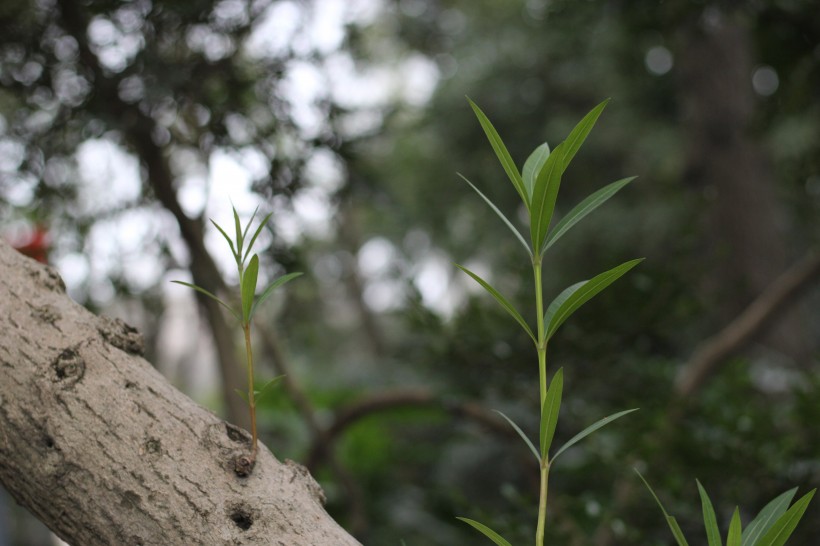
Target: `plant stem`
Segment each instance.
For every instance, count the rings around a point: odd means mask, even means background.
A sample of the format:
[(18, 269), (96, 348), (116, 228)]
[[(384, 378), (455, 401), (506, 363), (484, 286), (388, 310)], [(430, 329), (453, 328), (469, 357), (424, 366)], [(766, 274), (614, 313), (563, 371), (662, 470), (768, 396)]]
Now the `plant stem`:
[(250, 413), (252, 440), (252, 457), (255, 457), (258, 447), (256, 421), (254, 386), (253, 358), (250, 334), (250, 323), (243, 325), (246, 349), (248, 378), (248, 401)]
[(536, 255), (533, 259), (533, 269), (535, 281), (535, 286), (537, 314), (537, 335), (538, 339), (536, 348), (538, 353), (539, 365), (540, 405), (542, 410), (546, 396), (547, 388), (546, 363), (546, 346), (544, 316), (542, 286), (542, 271), (541, 256)]
[(546, 512), (548, 492), (549, 463), (544, 459), (541, 464), (540, 475), (540, 489), (539, 508), (536, 535), (536, 546), (543, 546), (544, 542), (545, 527), (546, 521)]

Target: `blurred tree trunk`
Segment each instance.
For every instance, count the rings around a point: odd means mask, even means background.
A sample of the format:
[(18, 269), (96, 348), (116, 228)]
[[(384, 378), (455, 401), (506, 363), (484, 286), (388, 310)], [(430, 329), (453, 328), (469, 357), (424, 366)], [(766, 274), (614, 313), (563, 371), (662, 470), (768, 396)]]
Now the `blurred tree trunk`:
[[(750, 33), (736, 14), (722, 12), (713, 5), (681, 28), (677, 51), (679, 62), (679, 95), (683, 117), (682, 122), (689, 148), (685, 176), (687, 183), (703, 193), (708, 209), (702, 226), (704, 254), (707, 266), (716, 266), (700, 288), (707, 300), (716, 303), (717, 320), (724, 323), (733, 317), (786, 269), (789, 259), (785, 243), (783, 220), (786, 216), (778, 199), (772, 166), (764, 148), (751, 134), (750, 127), (754, 115), (756, 100), (752, 84), (754, 56)], [(776, 348), (797, 359), (805, 355), (806, 349), (801, 341), (802, 325), (793, 312), (768, 336)]]
[(323, 493), (306, 469), (292, 462), (281, 463), (262, 445), (255, 467), (249, 478), (235, 474), (235, 459), (249, 453), (250, 434), (218, 419), (173, 388), (141, 355), (143, 346), (140, 334), (122, 322), (95, 316), (66, 297), (62, 281), (54, 270), (30, 260), (0, 242), (0, 478), (13, 497), (70, 544), (89, 546), (100, 545), (285, 544), (289, 546), (352, 545), (359, 544), (333, 521), (322, 508)]

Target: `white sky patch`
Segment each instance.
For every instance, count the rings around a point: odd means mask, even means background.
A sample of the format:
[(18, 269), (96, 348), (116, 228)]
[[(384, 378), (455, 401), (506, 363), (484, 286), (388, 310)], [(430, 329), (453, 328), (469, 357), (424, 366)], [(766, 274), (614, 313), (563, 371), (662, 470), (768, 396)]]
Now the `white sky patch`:
[(314, 151), (311, 156), (307, 161), (305, 166), (304, 175), (311, 185), (313, 185), (329, 193), (335, 192), (343, 185), (346, 175), (345, 165), (335, 153), (325, 148), (321, 148)]
[(357, 254), (357, 262), (360, 273), (367, 277), (374, 278), (387, 275), (395, 263), (398, 257), (398, 253), (392, 243), (384, 237), (374, 237), (362, 245)]
[(303, 10), (295, 2), (287, 1), (273, 2), (265, 11), (256, 23), (245, 45), (245, 50), (248, 55), (255, 58), (272, 57), (280, 56), (288, 50), (294, 38), (303, 23)]
[(317, 67), (310, 63), (303, 61), (294, 61), (289, 63), (281, 85), (283, 94), (292, 106), (292, 114), (294, 119), (306, 135), (315, 135), (323, 126), (324, 114), (316, 105), (316, 101), (321, 98), (326, 87), (327, 83)]
[(329, 201), (327, 193), (315, 188), (309, 188), (301, 191), (293, 197), (293, 203), (294, 210), (300, 221), (302, 229), (306, 235), (318, 239), (324, 239), (330, 237), (332, 233), (332, 219), (334, 208)]
[(109, 140), (101, 139), (91, 139), (79, 145), (76, 155), (80, 177), (78, 181), (78, 202), (84, 205), (82, 213), (91, 214), (106, 211), (122, 206), (139, 198), (141, 191), (141, 179), (137, 159)]
[(315, 0), (311, 12), (312, 17), (308, 29), (308, 35), (312, 44), (320, 53), (328, 53), (339, 48), (345, 35), (344, 23), (345, 7), (345, 2), (338, 0)]
[(416, 265), (413, 281), (420, 293), (424, 304), (429, 308), (446, 317), (451, 317), (463, 295), (460, 289), (453, 290), (451, 279), (453, 269), (449, 257), (441, 251), (432, 251)]

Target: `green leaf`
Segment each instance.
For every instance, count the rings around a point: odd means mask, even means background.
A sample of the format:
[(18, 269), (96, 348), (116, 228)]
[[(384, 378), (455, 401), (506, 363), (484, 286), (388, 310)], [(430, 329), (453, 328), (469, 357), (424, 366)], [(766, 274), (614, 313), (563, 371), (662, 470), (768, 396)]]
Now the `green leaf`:
[(302, 275), (301, 271), (287, 274), (280, 277), (268, 286), (256, 300), (251, 307), (250, 314), (248, 320), (252, 319), (258, 306), (260, 305), (270, 297), (275, 289), (292, 280)]
[[(253, 235), (242, 259), (243, 263), (247, 258), (250, 253), (253, 246), (258, 236), (269, 220), (273, 213), (268, 213), (262, 221)], [(250, 224), (247, 225), (250, 226)]]
[(622, 411), (604, 418), (596, 422), (583, 430), (572, 438), (553, 455), (551, 461), (555, 461), (559, 455), (584, 438), (594, 432), (621, 417), (638, 410), (638, 408)]
[(536, 148), (527, 159), (524, 164), (522, 175), (524, 185), (531, 202), (537, 177), (550, 154), (550, 146), (545, 142)]
[(236, 208), (232, 206), (233, 214), (235, 222), (235, 239), (237, 246), (236, 256), (241, 256), (243, 247), (243, 241), (240, 220)]
[(562, 368), (557, 371), (549, 385), (542, 407), (540, 429), (540, 438), (541, 458), (548, 460), (548, 453), (553, 440), (561, 405), (563, 385), (563, 370)]
[(234, 389), (234, 392), (240, 396), (246, 403), (246, 404), (250, 405), (249, 399), (247, 393), (239, 389)]
[(587, 137), (601, 113), (611, 99), (606, 99), (594, 108), (578, 123), (564, 142), (566, 144), (565, 151), (562, 158), (561, 175), (565, 171), (571, 161)]
[(468, 269), (458, 264), (454, 265), (469, 275), (497, 300), (498, 302), (521, 326), (535, 343), (538, 343), (532, 331), (529, 326), (520, 314), (501, 294), (485, 281)]
[(741, 546), (741, 536), (742, 538), (741, 530), (742, 528), (739, 510), (737, 506), (732, 517), (727, 537), (726, 546)]
[(497, 413), (507, 421), (524, 441), (530, 449), (535, 457), (537, 461), (540, 465), (541, 459), (538, 454), (538, 452), (533, 444), (523, 431), (517, 425), (512, 419), (507, 416), (502, 412), (498, 410), (492, 410)]
[(700, 482), (696, 480), (699, 493), (701, 499), (704, 524), (707, 535), (708, 546), (723, 546), (722, 543), (714, 509), (707, 493)]
[(240, 264), (240, 258), (238, 252), (235, 250), (233, 242), (221, 226), (220, 226), (212, 219), (210, 219), (211, 222), (217, 229), (222, 235), (228, 243), (231, 251), (238, 265)]
[(547, 328), (546, 336), (548, 341), (555, 332), (571, 314), (596, 295), (634, 267), (644, 259), (640, 258), (626, 262), (612, 269), (600, 274), (579, 286), (559, 305), (551, 315)]
[(552, 302), (549, 304), (545, 313), (544, 323), (548, 328), (555, 314), (568, 299), (579, 289), (589, 281), (581, 281), (566, 288), (554, 298)]
[(771, 527), (787, 510), (798, 489), (796, 487), (783, 493), (768, 503), (748, 525), (742, 534), (742, 546), (754, 546), (760, 537), (762, 537)]
[(203, 294), (217, 302), (224, 307), (238, 320), (240, 320), (239, 315), (227, 304), (216, 296), (210, 292), (196, 285), (189, 283), (181, 281), (174, 280), (170, 282), (185, 286), (193, 289)]
[(272, 379), (265, 384), (262, 388), (257, 391), (256, 402), (258, 403), (266, 398), (274, 391), (274, 387), (284, 378), (283, 374)]
[(497, 533), (488, 527), (474, 520), (462, 517), (456, 517), (461, 521), (467, 523), (493, 541), (498, 546), (511, 546), (511, 544)]
[(537, 252), (542, 246), (549, 228), (561, 182), (561, 167), (564, 150), (564, 142), (555, 148), (538, 174), (536, 179), (530, 212), (530, 224), (531, 238), (533, 251)]
[(792, 505), (757, 542), (753, 543), (753, 546), (783, 546), (795, 529), (806, 510), (808, 505), (817, 490), (815, 488)]
[(532, 257), (532, 251), (522, 235), (498, 208), (493, 204), (491, 200), (487, 197), (474, 185), (460, 173), (457, 173), (462, 179), (470, 185), (470, 186), (491, 208), (502, 220), (515, 235), (524, 247), (529, 255)]
[(495, 153), (512, 183), (528, 209), (530, 208), (530, 201), (521, 176), (505, 145), (497, 132), (487, 117), (479, 107), (468, 97), (467, 99), (479, 121)]
[[(247, 240), (247, 234), (254, 219), (259, 209), (259, 206), (257, 206), (254, 211), (250, 219), (246, 225), (245, 228), (242, 233), (242, 239), (243, 241)], [(248, 247), (248, 251), (246, 251), (245, 255), (247, 255), (249, 249)], [(248, 246), (252, 246), (252, 244)]]
[(638, 177), (628, 177), (610, 184), (593, 193), (576, 206), (565, 216), (558, 222), (545, 238), (542, 250), (542, 254), (570, 229), (581, 220), (609, 199), (622, 188)]
[(661, 502), (654, 491), (646, 480), (637, 469), (634, 469), (638, 476), (643, 482), (653, 497), (660, 508), (677, 542), (678, 546), (688, 546), (688, 544), (682, 532), (682, 531), (675, 518), (667, 513)]
[(241, 292), (243, 320), (244, 324), (248, 324), (250, 321), (252, 305), (253, 306), (258, 274), (259, 262), (258, 255), (254, 254), (251, 259), (247, 268), (244, 272), (240, 280), (241, 288)]

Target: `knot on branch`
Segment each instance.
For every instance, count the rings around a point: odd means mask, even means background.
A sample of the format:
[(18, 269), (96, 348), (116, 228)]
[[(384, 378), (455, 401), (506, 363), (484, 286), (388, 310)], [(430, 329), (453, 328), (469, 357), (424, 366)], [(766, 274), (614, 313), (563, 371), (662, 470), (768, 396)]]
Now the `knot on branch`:
[(54, 372), (53, 379), (54, 383), (59, 383), (64, 387), (69, 387), (81, 380), (85, 372), (85, 362), (76, 348), (68, 348), (57, 357), (52, 364), (52, 368)]
[(143, 356), (145, 351), (145, 346), (144, 339), (141, 333), (134, 327), (117, 318), (113, 318), (102, 316), (98, 327), (98, 331), (107, 342), (113, 346), (127, 353)]

